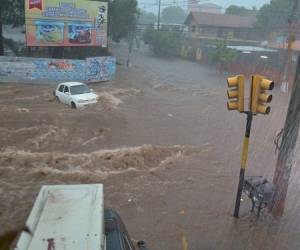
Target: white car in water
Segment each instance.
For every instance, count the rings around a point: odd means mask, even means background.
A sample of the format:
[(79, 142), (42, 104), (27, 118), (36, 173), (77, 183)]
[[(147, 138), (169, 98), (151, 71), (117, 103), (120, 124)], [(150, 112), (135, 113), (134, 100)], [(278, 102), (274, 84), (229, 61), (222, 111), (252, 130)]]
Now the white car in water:
[(96, 103), (98, 99), (98, 95), (94, 94), (92, 89), (89, 89), (89, 88), (86, 84), (78, 82), (63, 82), (65, 83), (60, 83), (54, 93), (54, 96), (61, 102), (65, 104), (69, 105), (73, 108), (82, 108), (82, 107)]

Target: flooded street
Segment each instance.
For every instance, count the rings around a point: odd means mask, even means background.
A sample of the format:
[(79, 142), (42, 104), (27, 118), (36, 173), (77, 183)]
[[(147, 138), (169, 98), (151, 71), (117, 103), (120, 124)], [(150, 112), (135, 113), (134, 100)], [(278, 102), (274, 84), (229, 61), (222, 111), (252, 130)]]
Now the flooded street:
[[(216, 69), (192, 62), (178, 59), (162, 59), (155, 57), (146, 49), (134, 50), (131, 60), (132, 66), (126, 69), (126, 44), (115, 45), (114, 51), (120, 63), (115, 81), (90, 85), (100, 97), (97, 104), (84, 110), (74, 110), (55, 101), (52, 95), (54, 85), (0, 84), (0, 232), (23, 226), (42, 184), (104, 183), (105, 206), (117, 210), (122, 217), (131, 236), (137, 240), (144, 239), (152, 250), (245, 249), (300, 249), (299, 234), (300, 227), (299, 218), (300, 207), (297, 196), (299, 184), (297, 161), (293, 171), (284, 218), (277, 222), (265, 210), (259, 219), (249, 213), (251, 205), (245, 196), (242, 203), (240, 220), (232, 217), (238, 181), (240, 159), (246, 116), (235, 112), (227, 112), (226, 75), (218, 73)], [(272, 181), (276, 160), (274, 139), (284, 124), (288, 100), (276, 87), (273, 92), (274, 97), (270, 116), (255, 116), (250, 143), (249, 162), (246, 175), (261, 175)]]

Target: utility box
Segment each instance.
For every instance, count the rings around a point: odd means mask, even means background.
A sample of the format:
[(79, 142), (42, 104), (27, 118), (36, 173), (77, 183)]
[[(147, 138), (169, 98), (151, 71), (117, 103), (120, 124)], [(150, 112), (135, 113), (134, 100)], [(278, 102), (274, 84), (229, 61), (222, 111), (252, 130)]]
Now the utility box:
[(87, 249), (98, 250), (105, 250), (104, 207), (103, 184), (91, 184), (89, 185), (52, 185), (42, 187), (35, 202), (29, 217), (26, 223), (26, 231), (23, 231), (17, 243), (16, 250), (39, 250), (43, 249), (50, 250), (82, 250)]

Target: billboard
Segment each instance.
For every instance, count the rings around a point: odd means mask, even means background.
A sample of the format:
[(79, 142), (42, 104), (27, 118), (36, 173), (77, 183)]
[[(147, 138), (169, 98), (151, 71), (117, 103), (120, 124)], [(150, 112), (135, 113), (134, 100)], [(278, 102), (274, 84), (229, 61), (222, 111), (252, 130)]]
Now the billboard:
[(87, 0), (25, 0), (25, 10), (26, 38), (27, 46), (98, 46), (107, 47), (107, 10), (108, 6), (106, 2)]

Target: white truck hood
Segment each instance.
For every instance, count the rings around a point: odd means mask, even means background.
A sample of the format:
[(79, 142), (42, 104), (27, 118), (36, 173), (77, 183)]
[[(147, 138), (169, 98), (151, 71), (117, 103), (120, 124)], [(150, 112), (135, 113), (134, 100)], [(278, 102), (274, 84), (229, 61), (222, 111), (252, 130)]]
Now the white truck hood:
[(63, 185), (43, 186), (40, 191), (26, 224), (26, 226), (31, 233), (23, 231), (16, 246), (15, 250), (39, 250), (43, 249), (54, 250), (81, 250), (85, 249), (102, 250), (105, 248), (104, 216), (103, 193), (103, 184), (93, 184), (89, 185)]

